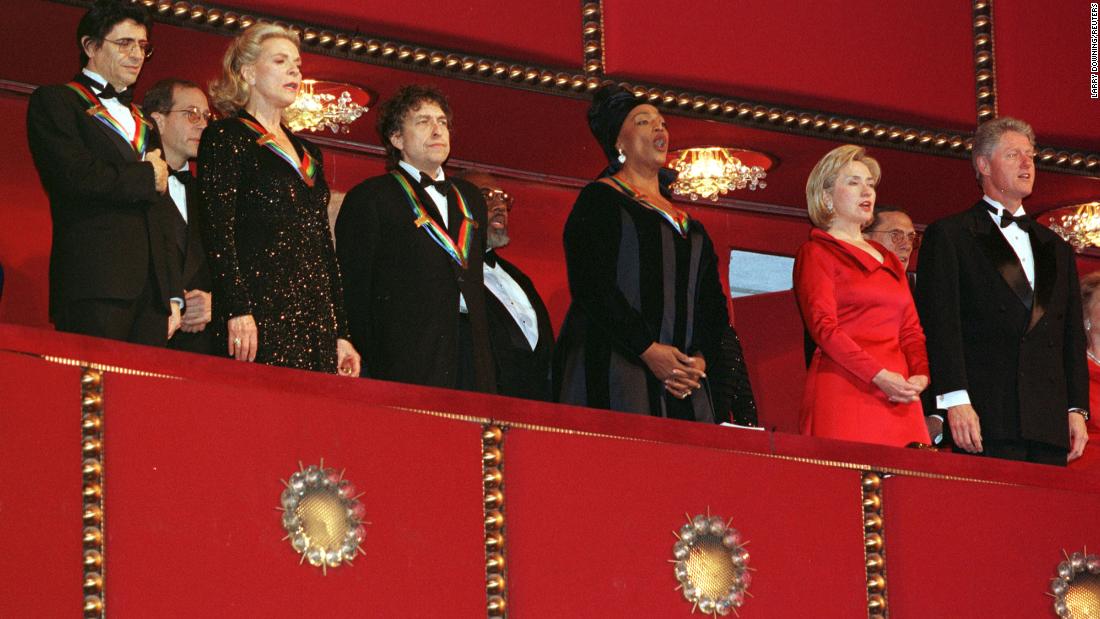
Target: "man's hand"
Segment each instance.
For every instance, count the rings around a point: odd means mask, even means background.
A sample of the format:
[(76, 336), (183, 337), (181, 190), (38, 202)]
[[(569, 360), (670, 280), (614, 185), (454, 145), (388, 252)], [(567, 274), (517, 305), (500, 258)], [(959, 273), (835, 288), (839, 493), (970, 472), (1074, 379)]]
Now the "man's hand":
[(211, 306), (211, 293), (196, 289), (187, 291), (184, 293), (185, 310), (182, 316), (181, 330), (187, 333), (197, 333), (203, 331), (205, 327), (212, 319)]
[(167, 190), (167, 185), (169, 174), (167, 164), (162, 155), (160, 149), (155, 149), (146, 153), (145, 160), (152, 164), (154, 170), (155, 188), (158, 193), (165, 193)]
[(1083, 415), (1073, 412), (1069, 412), (1069, 434), (1070, 450), (1067, 456), (1067, 462), (1071, 462), (1076, 459), (1082, 456), (1087, 443), (1089, 439), (1085, 419)]
[(934, 445), (938, 443), (937, 436), (942, 438), (944, 422), (941, 418), (937, 416), (930, 415), (925, 417), (926, 425), (931, 440)]
[(983, 451), (980, 425), (978, 416), (974, 408), (969, 404), (963, 404), (948, 408), (947, 420), (952, 434), (953, 443), (968, 452), (975, 453)]
[(168, 318), (167, 333), (167, 338), (171, 339), (174, 335), (181, 325), (181, 319), (180, 306), (174, 301), (170, 302), (171, 312)]

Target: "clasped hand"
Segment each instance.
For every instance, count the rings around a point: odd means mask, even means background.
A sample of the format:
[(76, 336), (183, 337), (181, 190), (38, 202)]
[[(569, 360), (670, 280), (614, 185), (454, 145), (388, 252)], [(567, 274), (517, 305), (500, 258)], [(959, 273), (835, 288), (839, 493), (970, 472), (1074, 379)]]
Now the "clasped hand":
[(706, 366), (705, 359), (700, 356), (689, 356), (673, 346), (654, 342), (642, 353), (641, 358), (655, 377), (663, 382), (667, 391), (677, 398), (683, 399), (702, 386), (700, 381), (707, 376), (705, 372)]
[(921, 375), (913, 375), (907, 379), (900, 374), (883, 368), (872, 378), (872, 383), (886, 394), (890, 402), (899, 403), (908, 403), (917, 401), (921, 392), (928, 386), (929, 380), (927, 376)]

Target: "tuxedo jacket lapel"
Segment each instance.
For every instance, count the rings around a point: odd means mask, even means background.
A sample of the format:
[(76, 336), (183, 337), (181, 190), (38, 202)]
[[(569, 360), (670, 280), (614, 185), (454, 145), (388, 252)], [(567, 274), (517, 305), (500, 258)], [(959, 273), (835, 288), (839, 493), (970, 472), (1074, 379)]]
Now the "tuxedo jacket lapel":
[(1036, 282), (1034, 300), (1028, 330), (1034, 328), (1044, 314), (1051, 300), (1057, 275), (1057, 258), (1052, 238), (1040, 238), (1033, 229), (1029, 234), (1036, 265), (1035, 278)]
[(971, 230), (980, 249), (995, 267), (1004, 281), (1026, 308), (1032, 308), (1034, 293), (1028, 281), (1024, 270), (1011, 246), (989, 216), (983, 199), (971, 209)]

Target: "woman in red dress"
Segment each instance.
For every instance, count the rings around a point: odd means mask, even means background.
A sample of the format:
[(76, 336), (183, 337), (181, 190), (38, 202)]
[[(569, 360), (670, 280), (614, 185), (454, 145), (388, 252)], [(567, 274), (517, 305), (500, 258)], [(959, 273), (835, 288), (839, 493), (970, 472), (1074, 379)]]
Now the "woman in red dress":
[(876, 185), (881, 175), (877, 162), (856, 145), (835, 148), (818, 162), (807, 181), (808, 213), (815, 227), (795, 258), (794, 278), (795, 292), (805, 324), (818, 347), (809, 367), (801, 412), (801, 433), (817, 436), (898, 446), (930, 442), (918, 396), (928, 384), (928, 365), (924, 337), (900, 260), (883, 246), (862, 236), (862, 230), (872, 219)]
[[(1087, 350), (1089, 374), (1089, 408), (1090, 418), (1087, 423), (1089, 443), (1097, 444), (1100, 439), (1100, 427), (1096, 415), (1100, 413), (1100, 271), (1094, 271), (1081, 278), (1080, 286), (1085, 329), (1088, 340)], [(1083, 456), (1070, 463), (1071, 468), (1082, 470), (1100, 470), (1100, 451), (1095, 447), (1085, 449)]]

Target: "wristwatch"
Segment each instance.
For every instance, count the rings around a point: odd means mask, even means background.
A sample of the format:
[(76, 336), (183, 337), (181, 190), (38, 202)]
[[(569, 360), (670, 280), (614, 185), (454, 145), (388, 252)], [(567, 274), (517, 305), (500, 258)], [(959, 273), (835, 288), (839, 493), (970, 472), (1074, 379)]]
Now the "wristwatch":
[(1087, 423), (1090, 419), (1090, 414), (1087, 410), (1079, 408), (1073, 408), (1068, 411), (1070, 413), (1075, 413), (1079, 414), (1084, 417), (1084, 419)]

